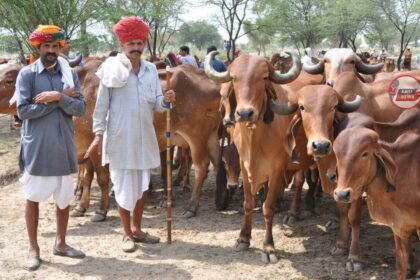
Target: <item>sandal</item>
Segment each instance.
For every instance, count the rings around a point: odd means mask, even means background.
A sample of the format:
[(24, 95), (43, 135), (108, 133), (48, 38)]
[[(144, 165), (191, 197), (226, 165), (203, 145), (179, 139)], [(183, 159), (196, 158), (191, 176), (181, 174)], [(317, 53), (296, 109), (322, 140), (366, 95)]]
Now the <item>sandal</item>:
[(96, 213), (94, 214), (96, 215), (92, 216), (91, 221), (94, 222), (101, 222), (106, 220), (107, 215), (107, 211), (105, 210), (98, 210), (94, 212)]
[(74, 248), (70, 247), (64, 251), (59, 251), (55, 246), (53, 249), (53, 254), (59, 256), (81, 259), (85, 257), (85, 254), (81, 251)]
[(124, 252), (133, 252), (135, 251), (137, 247), (133, 240), (130, 238), (123, 238), (122, 245), (121, 243), (121, 248), (123, 251)]
[(137, 242), (149, 244), (155, 244), (160, 242), (160, 238), (156, 236), (153, 236), (146, 232), (144, 236), (145, 237), (140, 237), (133, 235), (133, 238), (134, 242)]
[(29, 256), (26, 260), (24, 264), (24, 268), (28, 270), (29, 271), (33, 271), (37, 270), (40, 266), (41, 262), (41, 260), (38, 256), (34, 257), (35, 256)]
[(75, 207), (74, 207), (71, 212), (70, 215), (72, 217), (83, 217), (86, 211), (86, 209)]

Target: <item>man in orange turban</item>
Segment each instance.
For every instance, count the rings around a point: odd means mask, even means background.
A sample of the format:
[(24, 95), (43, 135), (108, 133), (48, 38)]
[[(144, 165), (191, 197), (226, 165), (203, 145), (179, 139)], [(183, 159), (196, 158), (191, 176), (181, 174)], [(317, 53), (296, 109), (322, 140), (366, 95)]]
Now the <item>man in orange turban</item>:
[(76, 74), (65, 61), (61, 63), (58, 57), (60, 48), (64, 43), (64, 33), (59, 27), (50, 25), (41, 25), (30, 35), (29, 42), (38, 49), (40, 56), (33, 64), (23, 67), (19, 73), (16, 84), (15, 95), (17, 102), (17, 109), (18, 115), (23, 121), (19, 163), (23, 176), (19, 179), (22, 183), (26, 200), (25, 217), (27, 231), (29, 239), (29, 254), (24, 266), (29, 270), (37, 270), (41, 263), (38, 239), (39, 203), (45, 201), (53, 195), (56, 205), (57, 228), (55, 242), (53, 248), (53, 254), (73, 258), (84, 258), (85, 254), (67, 244), (66, 237), (69, 214), (69, 204), (73, 196), (73, 177), (77, 172), (77, 157), (74, 140), (74, 132), (72, 120), (72, 116), (82, 116), (86, 110), (86, 106), (83, 96), (80, 92), (80, 84)]
[(157, 70), (155, 65), (141, 58), (148, 37), (149, 27), (144, 21), (136, 16), (122, 18), (114, 27), (114, 31), (120, 42), (123, 53), (107, 59), (102, 65), (97, 74), (101, 81), (98, 91), (98, 95), (93, 117), (93, 132), (97, 135), (86, 153), (87, 158), (94, 152), (102, 153), (102, 164), (109, 163), (110, 175), (114, 188), (118, 209), (124, 232), (121, 248), (124, 252), (132, 252), (137, 249), (135, 242), (152, 243), (158, 243), (160, 239), (141, 230), (141, 222), (152, 169), (160, 166), (159, 148), (153, 123), (153, 111), (163, 112), (166, 108), (165, 102), (175, 102), (175, 94), (173, 90), (168, 90), (163, 95)]

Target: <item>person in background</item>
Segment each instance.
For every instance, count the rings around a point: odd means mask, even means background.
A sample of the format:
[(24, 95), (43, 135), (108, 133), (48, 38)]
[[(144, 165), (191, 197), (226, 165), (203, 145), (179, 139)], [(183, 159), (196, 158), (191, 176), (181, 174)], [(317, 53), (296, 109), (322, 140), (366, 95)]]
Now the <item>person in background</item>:
[(412, 53), (410, 49), (411, 48), (407, 48), (404, 53), (403, 65), (403, 69), (406, 70), (411, 71), (411, 65)]
[(302, 64), (311, 65), (313, 65), (312, 58), (312, 52), (311, 48), (308, 47), (304, 49), (304, 55), (301, 59)]
[[(71, 40), (69, 36), (67, 36), (64, 44), (61, 48), (60, 53), (61, 56), (66, 58), (67, 60), (71, 61), (75, 59), (76, 59), (76, 55), (71, 53), (70, 54), (71, 44)], [(79, 66), (83, 66), (84, 64), (84, 62), (82, 61), (77, 65)]]
[[(221, 61), (215, 58), (214, 60), (213, 58), (212, 64), (213, 68), (218, 72), (223, 72), (227, 71), (227, 68), (225, 64)], [(207, 48), (207, 54), (208, 54), (213, 51), (217, 51), (217, 47), (213, 46), (211, 46)], [(203, 61), (200, 65), (200, 68), (204, 68), (204, 63)]]
[(188, 46), (181, 46), (179, 52), (180, 56), (179, 61), (180, 59), (181, 64), (190, 64), (194, 66), (194, 67), (198, 67), (198, 65), (194, 57), (190, 55), (190, 50)]

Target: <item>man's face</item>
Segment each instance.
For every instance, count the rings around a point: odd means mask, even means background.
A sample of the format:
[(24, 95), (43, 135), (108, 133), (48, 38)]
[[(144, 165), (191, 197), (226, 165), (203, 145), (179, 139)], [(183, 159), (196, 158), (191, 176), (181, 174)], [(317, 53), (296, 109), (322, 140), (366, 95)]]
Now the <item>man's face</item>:
[(69, 51), (71, 47), (71, 43), (70, 39), (66, 39), (65, 42), (64, 46), (60, 49), (64, 52), (65, 52)]
[(126, 56), (130, 59), (140, 59), (142, 54), (145, 47), (145, 43), (141, 40), (139, 39), (135, 39), (137, 40), (134, 40), (121, 44), (122, 49)]
[(181, 56), (186, 56), (187, 55), (186, 51), (180, 50), (179, 53)]
[(39, 50), (41, 61), (46, 65), (50, 65), (54, 64), (57, 60), (58, 55), (60, 50), (60, 46), (58, 42), (56, 43), (44, 43), (40, 45)]

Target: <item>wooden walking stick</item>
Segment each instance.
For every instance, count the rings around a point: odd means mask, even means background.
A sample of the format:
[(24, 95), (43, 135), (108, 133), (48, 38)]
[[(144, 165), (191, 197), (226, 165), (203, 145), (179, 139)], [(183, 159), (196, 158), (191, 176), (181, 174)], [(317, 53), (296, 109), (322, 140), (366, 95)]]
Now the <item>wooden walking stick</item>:
[[(166, 157), (167, 179), (167, 241), (170, 245), (172, 241), (171, 231), (172, 221), (172, 171), (171, 148), (171, 119), (170, 115), (171, 103), (166, 101), (166, 106), (168, 110), (166, 112)], [(167, 90), (171, 89), (170, 88), (170, 80), (171, 74), (169, 70), (170, 66), (166, 66), (166, 80)]]

